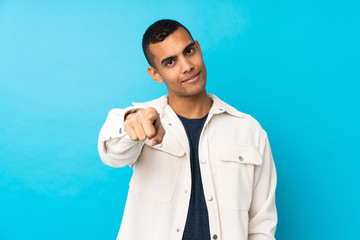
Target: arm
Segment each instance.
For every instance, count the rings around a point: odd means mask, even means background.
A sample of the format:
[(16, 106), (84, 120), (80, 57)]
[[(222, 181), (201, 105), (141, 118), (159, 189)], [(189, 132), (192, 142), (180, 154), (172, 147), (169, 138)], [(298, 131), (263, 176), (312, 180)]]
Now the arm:
[(275, 192), (277, 179), (275, 165), (273, 159), (269, 142), (265, 132), (265, 139), (259, 149), (263, 161), (262, 165), (256, 167), (254, 177), (254, 182), (252, 202), (249, 212), (249, 236), (248, 240), (274, 240), (277, 222), (277, 212), (275, 202)]
[(98, 140), (98, 149), (100, 157), (104, 164), (114, 167), (123, 167), (127, 165), (131, 165), (135, 162), (139, 155), (143, 146), (144, 141), (135, 141), (131, 140), (124, 128), (124, 117), (128, 112), (137, 109), (134, 107), (130, 107), (123, 109), (112, 109), (109, 113), (105, 122), (100, 132)]

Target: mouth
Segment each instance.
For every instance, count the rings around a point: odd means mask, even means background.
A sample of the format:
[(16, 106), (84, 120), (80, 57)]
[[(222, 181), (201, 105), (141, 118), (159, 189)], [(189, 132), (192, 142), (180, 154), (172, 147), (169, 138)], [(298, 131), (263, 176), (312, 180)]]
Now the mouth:
[(182, 84), (184, 82), (191, 83), (197, 81), (199, 77), (200, 71), (199, 72), (182, 81)]

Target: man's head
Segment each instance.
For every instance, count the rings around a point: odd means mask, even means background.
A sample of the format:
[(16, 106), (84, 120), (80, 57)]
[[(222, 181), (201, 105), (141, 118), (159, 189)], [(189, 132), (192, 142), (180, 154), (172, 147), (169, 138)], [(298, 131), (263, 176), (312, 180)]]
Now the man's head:
[(163, 19), (156, 22), (151, 25), (146, 31), (143, 36), (142, 42), (142, 46), (144, 54), (150, 66), (155, 67), (153, 61), (153, 57), (150, 51), (149, 50), (149, 45), (161, 42), (164, 40), (171, 34), (176, 30), (181, 27), (185, 29), (190, 36), (193, 41), (193, 38), (190, 33), (189, 30), (180, 23), (174, 20), (167, 19)]
[(206, 80), (206, 68), (202, 56), (202, 52), (199, 43), (193, 39), (189, 31), (181, 24), (176, 21), (170, 20), (159, 20), (150, 26), (144, 34), (142, 43), (144, 53), (150, 65), (148, 72), (153, 79), (160, 83), (165, 82), (170, 96), (184, 97), (193, 96), (206, 92), (205, 90)]

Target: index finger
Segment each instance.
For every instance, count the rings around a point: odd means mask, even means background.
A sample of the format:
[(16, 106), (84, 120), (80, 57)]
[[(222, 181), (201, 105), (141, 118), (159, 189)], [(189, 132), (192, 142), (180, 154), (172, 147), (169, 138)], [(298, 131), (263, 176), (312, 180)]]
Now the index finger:
[(146, 118), (142, 118), (141, 121), (142, 126), (145, 133), (146, 137), (151, 138), (156, 135), (156, 129), (154, 125), (154, 121)]

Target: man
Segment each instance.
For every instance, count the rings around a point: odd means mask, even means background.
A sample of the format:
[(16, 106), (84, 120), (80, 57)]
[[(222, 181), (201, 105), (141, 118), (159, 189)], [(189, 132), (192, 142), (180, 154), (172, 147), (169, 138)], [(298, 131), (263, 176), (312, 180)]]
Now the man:
[(147, 29), (143, 37), (143, 51), (150, 65), (147, 72), (157, 82), (166, 84), (168, 94), (152, 101), (143, 103), (135, 103), (129, 108), (111, 110), (99, 136), (99, 153), (103, 162), (113, 167), (122, 167), (128, 165), (134, 169), (122, 222), (117, 240), (141, 240), (145, 239), (164, 240), (201, 240), (205, 239), (242, 240), (269, 240), (274, 238), (277, 221), (275, 202), (276, 172), (267, 135), (256, 120), (249, 115), (238, 111), (215, 96), (207, 93), (205, 88), (207, 75), (200, 45), (183, 25), (173, 20), (161, 20), (156, 22)]

